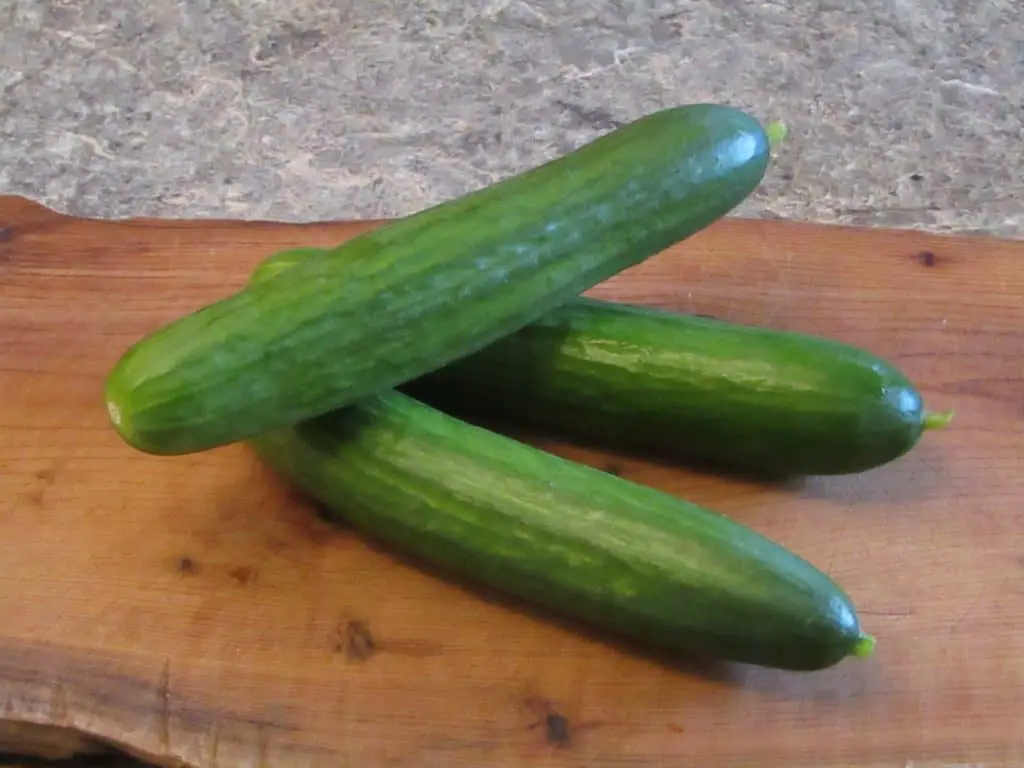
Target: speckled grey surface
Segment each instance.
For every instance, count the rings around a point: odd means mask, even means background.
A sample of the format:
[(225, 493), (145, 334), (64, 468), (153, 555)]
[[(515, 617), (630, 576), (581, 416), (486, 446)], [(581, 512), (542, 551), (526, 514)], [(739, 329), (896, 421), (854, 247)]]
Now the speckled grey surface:
[(0, 193), (21, 193), (64, 211), (89, 216), (216, 216), (305, 220), (390, 216), (408, 213), (534, 165), (645, 112), (680, 102), (712, 100), (737, 104), (765, 119), (784, 118), (791, 132), (765, 184), (736, 214), (981, 232), (1024, 238), (1024, 4), (1019, 0), (734, 0), (705, 1), (491, 0), (183, 0), (4, 0), (0, 7)]

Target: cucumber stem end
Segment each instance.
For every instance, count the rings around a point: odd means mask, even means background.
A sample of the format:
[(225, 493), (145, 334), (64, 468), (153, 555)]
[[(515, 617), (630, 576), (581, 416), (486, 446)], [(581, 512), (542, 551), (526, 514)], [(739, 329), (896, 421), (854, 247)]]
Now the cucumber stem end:
[(858, 658), (865, 658), (869, 656), (873, 653), (876, 644), (876, 640), (872, 635), (864, 633), (853, 645), (852, 655)]
[(788, 132), (787, 128), (782, 121), (776, 120), (769, 124), (765, 128), (765, 132), (768, 138), (770, 146), (774, 149), (784, 140)]
[(923, 428), (927, 430), (930, 429), (940, 429), (946, 427), (953, 418), (955, 410), (951, 409), (944, 412), (925, 412), (923, 419)]

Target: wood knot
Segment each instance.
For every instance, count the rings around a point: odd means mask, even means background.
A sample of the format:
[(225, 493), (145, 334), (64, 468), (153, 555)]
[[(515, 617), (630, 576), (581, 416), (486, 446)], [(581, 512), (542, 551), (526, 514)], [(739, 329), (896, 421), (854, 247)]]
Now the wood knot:
[(547, 743), (557, 746), (564, 747), (568, 747), (570, 743), (569, 722), (565, 716), (555, 712), (550, 712), (545, 717), (545, 735)]
[(332, 646), (335, 652), (344, 652), (348, 659), (355, 661), (365, 661), (375, 653), (378, 645), (369, 628), (365, 622), (357, 620), (348, 620), (338, 626), (335, 640)]
[(257, 576), (257, 571), (254, 567), (248, 566), (240, 566), (230, 570), (229, 574), (240, 586), (244, 586), (255, 580)]
[(525, 710), (536, 718), (529, 723), (528, 728), (542, 731), (546, 743), (555, 747), (566, 748), (570, 746), (571, 740), (569, 719), (559, 711), (558, 707), (549, 699), (540, 696), (528, 695), (520, 699), (520, 704)]

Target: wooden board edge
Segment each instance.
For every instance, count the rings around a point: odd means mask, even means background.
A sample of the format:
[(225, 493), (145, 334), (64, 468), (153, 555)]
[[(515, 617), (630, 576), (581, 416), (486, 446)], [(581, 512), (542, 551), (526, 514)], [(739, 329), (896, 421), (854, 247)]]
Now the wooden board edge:
[[(19, 195), (0, 195), (0, 214), (15, 214), (6, 222), (0, 219), (0, 241), (4, 231), (19, 223), (51, 221), (80, 222), (89, 221), (107, 225), (146, 228), (272, 228), (316, 229), (338, 227), (353, 227), (359, 229), (372, 229), (388, 223), (392, 219), (376, 218), (355, 218), (304, 221), (255, 218), (201, 217), (184, 218), (145, 216), (132, 216), (116, 218), (83, 217), (61, 212), (36, 200)], [(782, 219), (777, 217), (763, 218), (749, 216), (729, 215), (707, 228), (718, 230), (733, 230), (747, 234), (757, 231), (785, 233), (795, 237), (821, 237), (839, 235), (853, 235), (859, 237), (900, 237), (915, 240), (924, 240), (956, 247), (969, 243), (977, 245), (992, 244), (1024, 248), (1024, 235), (1017, 239), (985, 234), (954, 232), (936, 232), (915, 228), (895, 228)]]

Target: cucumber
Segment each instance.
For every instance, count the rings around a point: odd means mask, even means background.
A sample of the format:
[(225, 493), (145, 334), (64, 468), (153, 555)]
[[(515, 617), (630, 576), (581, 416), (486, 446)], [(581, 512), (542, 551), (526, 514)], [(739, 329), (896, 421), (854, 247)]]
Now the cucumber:
[(545, 165), (363, 234), (280, 275), (236, 293), (156, 330), (129, 348), (108, 374), (105, 395), (110, 420), (124, 441), (142, 451), (157, 454), (183, 454), (209, 449), (277, 427), (290, 425), (398, 385), (473, 352), (514, 331), (594, 285), (706, 227), (741, 203), (760, 183), (770, 157), (770, 140), (762, 126), (746, 112), (722, 105), (702, 104), (667, 109), (648, 115)]
[(404, 391), (457, 415), (495, 417), (613, 446), (701, 461), (776, 476), (837, 475), (861, 472), (890, 463), (913, 449), (926, 429), (944, 426), (952, 415), (926, 412), (921, 393), (899, 368), (865, 350), (827, 338), (582, 298), (555, 310), (513, 335), (406, 385)]
[(852, 600), (824, 572), (764, 536), (732, 520), (659, 491), (565, 459), (457, 419), (394, 390), (290, 427), (272, 430), (248, 440), (261, 459), (278, 474), (363, 533), (480, 586), (490, 587), (590, 626), (661, 651), (707, 656), (761, 666), (808, 671), (832, 666), (847, 657), (869, 655), (875, 641), (861, 629)]
[[(952, 415), (927, 413), (920, 392), (897, 367), (867, 351), (826, 338), (578, 297), (551, 311), (519, 331), (400, 387), (406, 393), (462, 418), (489, 417), (627, 449), (657, 453), (776, 476), (835, 475), (860, 472), (891, 462), (914, 447), (925, 429), (944, 425)], [(267, 280), (311, 257), (310, 248), (272, 254), (253, 271), (252, 282)]]

